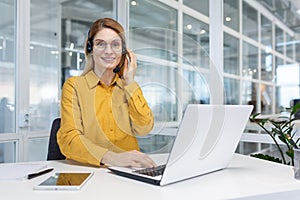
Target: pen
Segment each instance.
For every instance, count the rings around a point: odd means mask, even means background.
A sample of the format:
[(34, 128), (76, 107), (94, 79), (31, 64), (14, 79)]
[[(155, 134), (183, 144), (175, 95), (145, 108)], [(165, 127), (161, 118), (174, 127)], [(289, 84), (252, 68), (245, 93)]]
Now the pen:
[(31, 179), (42, 175), (47, 173), (53, 170), (55, 168), (49, 168), (47, 169), (46, 169), (42, 171), (40, 171), (36, 173), (32, 173), (27, 175), (27, 179)]

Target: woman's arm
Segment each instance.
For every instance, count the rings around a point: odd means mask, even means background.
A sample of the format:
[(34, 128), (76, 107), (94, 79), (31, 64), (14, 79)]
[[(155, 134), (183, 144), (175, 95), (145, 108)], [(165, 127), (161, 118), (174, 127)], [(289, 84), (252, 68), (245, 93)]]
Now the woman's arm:
[(135, 134), (144, 135), (145, 135), (150, 132), (153, 128), (154, 124), (154, 117), (152, 111), (143, 95), (142, 91), (137, 82), (134, 82), (129, 85), (125, 86), (125, 88), (127, 95), (129, 110), (129, 115), (131, 122), (132, 129)]
[(138, 84), (134, 80), (137, 68), (137, 62), (136, 55), (131, 51), (127, 49), (128, 54), (130, 59), (125, 61), (124, 72), (123, 77), (125, 81), (125, 90), (127, 93), (127, 99), (129, 106), (129, 116), (132, 124), (131, 125), (134, 134), (145, 135), (153, 129), (154, 121), (153, 113), (149, 107), (147, 102), (144, 97), (141, 89)]
[(75, 86), (77, 77), (72, 77), (66, 81), (64, 85), (62, 90), (61, 103), (61, 127), (59, 130), (57, 135), (58, 143), (63, 154), (69, 159), (75, 160), (81, 162), (99, 166), (103, 155), (108, 151), (106, 149), (94, 144), (93, 142), (86, 138), (83, 132), (81, 112), (78, 96)]

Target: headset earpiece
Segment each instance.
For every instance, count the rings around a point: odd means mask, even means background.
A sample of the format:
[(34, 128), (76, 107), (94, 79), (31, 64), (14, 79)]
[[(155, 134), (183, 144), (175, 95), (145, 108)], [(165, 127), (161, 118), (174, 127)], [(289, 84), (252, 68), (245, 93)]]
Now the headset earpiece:
[(93, 48), (93, 43), (90, 38), (89, 38), (87, 42), (87, 52), (90, 53), (92, 52)]
[(88, 53), (91, 53), (93, 49), (93, 42), (91, 38), (90, 37), (91, 26), (90, 29), (89, 29), (87, 37), (88, 37), (87, 44), (86, 48)]
[(123, 40), (122, 45), (122, 53), (123, 55), (127, 54), (127, 51), (126, 44)]
[(122, 53), (123, 55), (127, 54), (127, 52), (126, 47), (122, 47)]

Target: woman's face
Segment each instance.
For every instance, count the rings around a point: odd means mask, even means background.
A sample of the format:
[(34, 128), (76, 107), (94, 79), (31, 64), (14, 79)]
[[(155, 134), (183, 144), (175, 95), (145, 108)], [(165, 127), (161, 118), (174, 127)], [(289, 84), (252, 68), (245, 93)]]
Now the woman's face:
[(121, 59), (122, 53), (122, 41), (120, 36), (113, 30), (108, 28), (103, 28), (105, 29), (100, 30), (95, 36), (93, 40), (93, 57), (95, 65), (95, 67), (104, 70), (113, 70), (119, 63)]

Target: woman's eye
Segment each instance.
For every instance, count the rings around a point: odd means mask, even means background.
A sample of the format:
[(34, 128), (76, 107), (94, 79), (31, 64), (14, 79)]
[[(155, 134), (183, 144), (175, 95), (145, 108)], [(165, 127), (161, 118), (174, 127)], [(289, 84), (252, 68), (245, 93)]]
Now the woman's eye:
[(106, 42), (102, 42), (98, 43), (97, 47), (98, 46), (102, 48), (106, 47)]
[(120, 47), (120, 43), (116, 42), (114, 42), (113, 41), (112, 46), (116, 47)]

